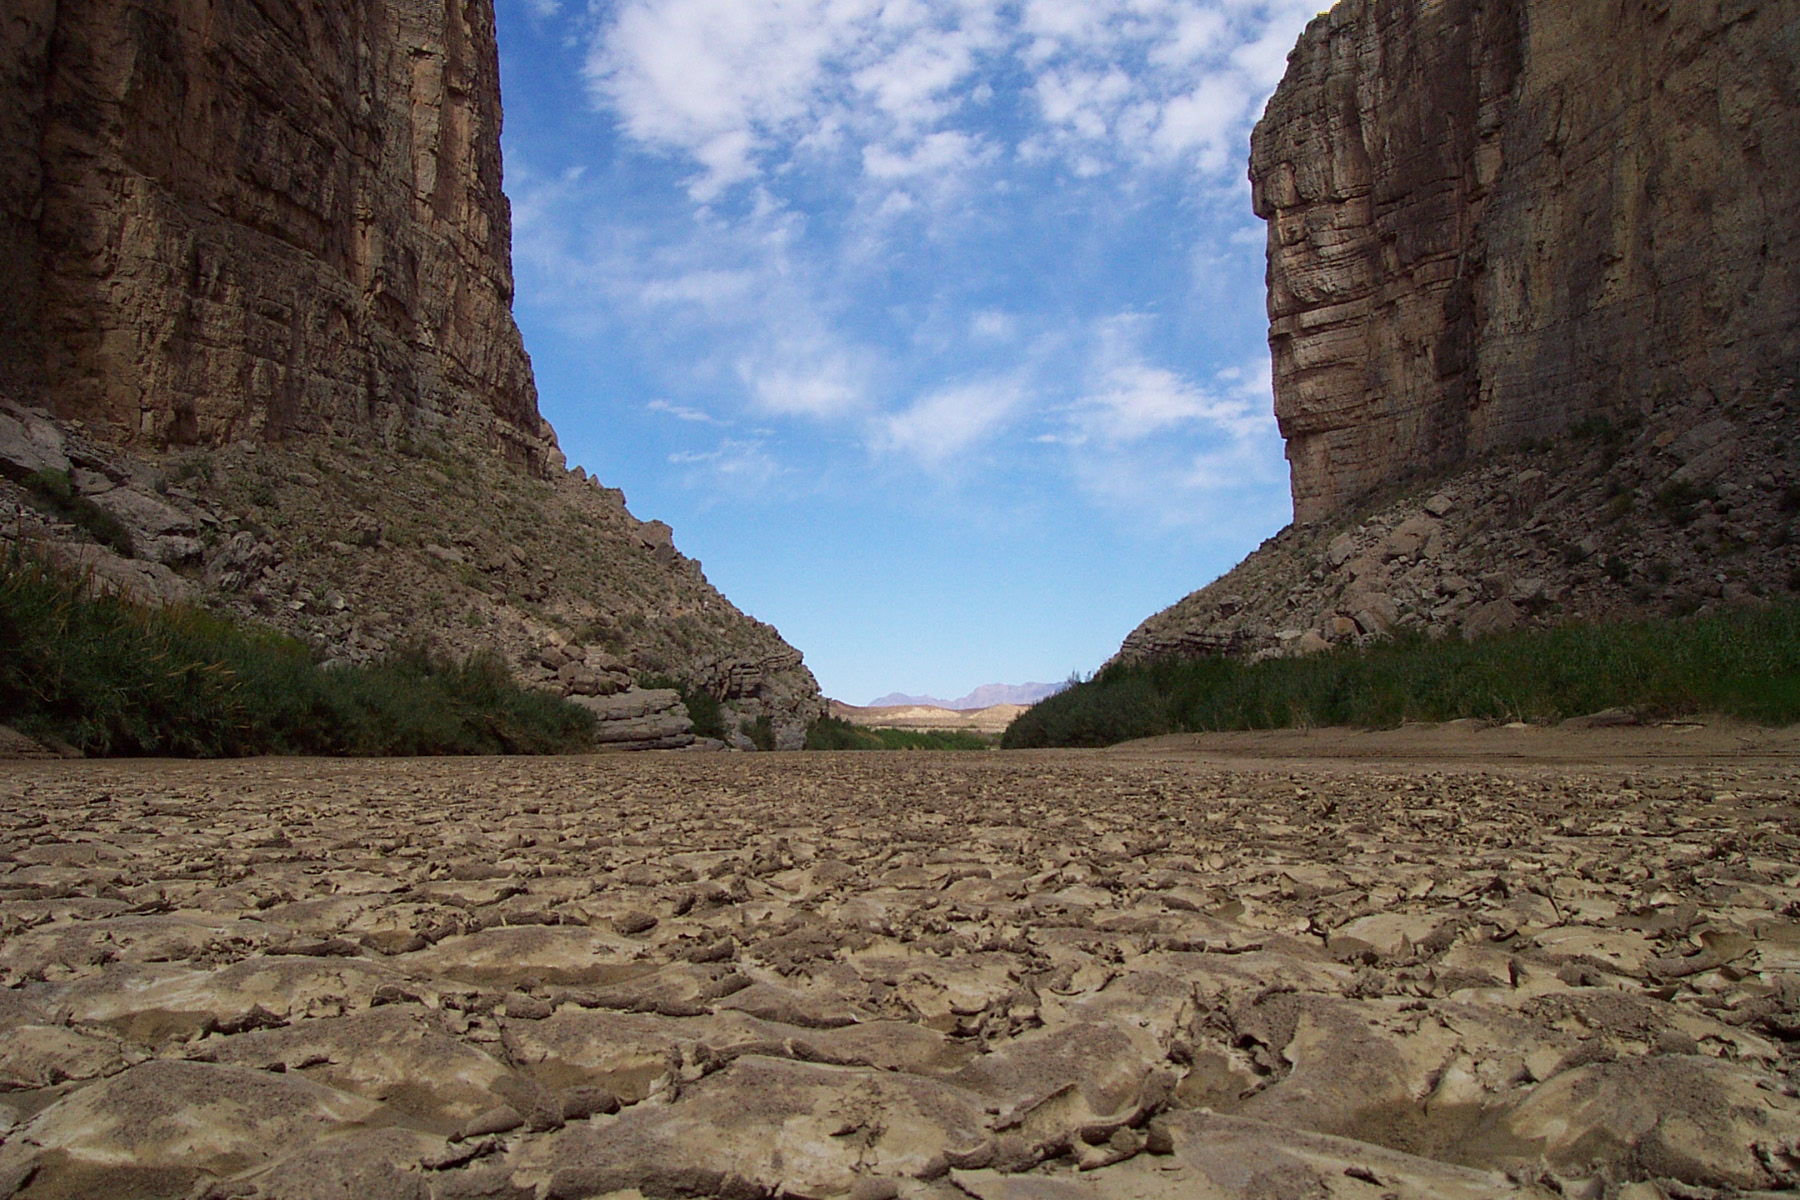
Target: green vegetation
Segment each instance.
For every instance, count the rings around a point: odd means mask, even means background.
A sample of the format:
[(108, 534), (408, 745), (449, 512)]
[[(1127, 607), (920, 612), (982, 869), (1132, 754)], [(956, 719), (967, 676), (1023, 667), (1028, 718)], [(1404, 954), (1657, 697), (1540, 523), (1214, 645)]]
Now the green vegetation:
[(37, 556), (14, 548), (0, 567), (0, 719), (29, 734), (62, 740), (92, 755), (150, 754), (205, 757), (274, 753), (396, 755), (575, 752), (590, 746), (593, 715), (550, 694), (518, 688), (499, 659), (485, 655), (454, 663), (415, 647), (368, 666), (321, 667), (301, 643), (187, 607), (149, 608), (116, 596), (93, 596), (83, 582)]
[(985, 750), (993, 747), (994, 739), (972, 730), (941, 731), (920, 731), (859, 726), (838, 718), (823, 717), (808, 728), (805, 749), (810, 750), (921, 750), (954, 751)]
[(1393, 727), (1405, 721), (1442, 721), (1468, 717), (1501, 720), (1555, 720), (1623, 706), (1650, 717), (1712, 711), (1769, 723), (1800, 721), (1800, 605), (1790, 602), (1767, 609), (1701, 618), (1512, 633), (1471, 642), (1410, 639), (1252, 665), (1220, 657), (1113, 666), (1022, 713), (1003, 735), (1002, 747), (1098, 746), (1175, 732), (1320, 726)]
[(726, 741), (726, 732), (721, 702), (704, 690), (684, 680), (662, 674), (645, 674), (637, 677), (638, 686), (648, 689), (672, 689), (678, 692), (688, 712), (695, 736)]
[(101, 544), (128, 558), (133, 552), (132, 540), (129, 533), (116, 517), (87, 498), (76, 493), (70, 472), (65, 471), (39, 471), (28, 475), (23, 481), (34, 506), (51, 515), (74, 523)]
[(740, 719), (739, 731), (752, 742), (759, 751), (772, 751), (776, 748), (774, 731), (770, 717), (765, 714), (752, 719)]

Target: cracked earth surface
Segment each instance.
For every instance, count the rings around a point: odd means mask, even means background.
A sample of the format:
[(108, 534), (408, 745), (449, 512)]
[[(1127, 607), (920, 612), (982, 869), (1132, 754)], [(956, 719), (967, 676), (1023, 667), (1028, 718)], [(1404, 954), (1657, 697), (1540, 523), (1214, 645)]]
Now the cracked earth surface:
[(1799, 1182), (1800, 761), (1788, 754), (1572, 762), (1210, 757), (1188, 746), (1091, 753), (682, 755), (536, 760), (0, 763), (0, 1196), (322, 1198), (766, 1196), (1023, 1200), (1696, 1196), (1787, 1189)]

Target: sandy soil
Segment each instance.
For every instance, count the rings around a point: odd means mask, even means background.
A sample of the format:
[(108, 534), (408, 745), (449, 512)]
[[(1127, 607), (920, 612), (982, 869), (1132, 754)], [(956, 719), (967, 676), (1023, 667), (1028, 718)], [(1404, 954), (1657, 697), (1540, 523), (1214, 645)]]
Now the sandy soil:
[(1800, 760), (1788, 731), (1682, 730), (1415, 730), (1169, 739), (1094, 753), (646, 755), (586, 759), (0, 763), (0, 1197), (432, 1197), (775, 1196), (1029, 1200), (1248, 1197), (1684, 1197), (1791, 1188), (1800, 1178), (1800, 854)]

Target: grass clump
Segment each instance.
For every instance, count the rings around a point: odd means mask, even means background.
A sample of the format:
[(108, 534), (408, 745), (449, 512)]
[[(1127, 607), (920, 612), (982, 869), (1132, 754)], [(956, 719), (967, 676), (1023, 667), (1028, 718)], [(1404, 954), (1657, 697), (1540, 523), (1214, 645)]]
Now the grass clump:
[(550, 694), (518, 688), (497, 656), (479, 654), (459, 663), (412, 646), (368, 666), (321, 667), (302, 644), (270, 631), (246, 628), (212, 614), (186, 607), (149, 608), (118, 596), (92, 596), (82, 581), (39, 556), (14, 548), (0, 567), (0, 720), (29, 734), (61, 740), (89, 754), (212, 757), (259, 754), (414, 755), (575, 752), (590, 747), (594, 716)]
[(1339, 725), (1384, 728), (1410, 721), (1442, 721), (1463, 718), (1550, 721), (1623, 706), (1652, 717), (1711, 711), (1767, 723), (1800, 721), (1800, 604), (1788, 603), (1766, 609), (1701, 618), (1511, 633), (1471, 642), (1414, 638), (1296, 658), (1250, 664), (1220, 657), (1113, 666), (1020, 714), (1001, 739), (1003, 748), (1098, 746), (1168, 733)]
[(956, 751), (985, 750), (994, 747), (994, 739), (973, 730), (928, 731), (862, 727), (838, 718), (824, 717), (808, 727), (805, 749), (810, 750), (913, 750)]
[(113, 514), (76, 492), (70, 471), (39, 471), (26, 476), (22, 483), (29, 493), (34, 506), (50, 515), (72, 522), (101, 544), (123, 556), (130, 557), (134, 551), (132, 539), (127, 529)]

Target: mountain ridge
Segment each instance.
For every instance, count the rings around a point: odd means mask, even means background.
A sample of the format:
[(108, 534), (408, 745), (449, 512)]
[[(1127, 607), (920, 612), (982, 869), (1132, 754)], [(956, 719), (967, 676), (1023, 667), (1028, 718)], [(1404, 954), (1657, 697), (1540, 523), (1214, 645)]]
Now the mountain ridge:
[(895, 692), (875, 699), (862, 707), (872, 708), (910, 706), (942, 708), (953, 711), (976, 710), (1003, 704), (1029, 706), (1061, 690), (1066, 685), (1029, 682), (1017, 685), (999, 684), (987, 684), (979, 686), (966, 695), (955, 700), (946, 701), (928, 695), (916, 696)]

